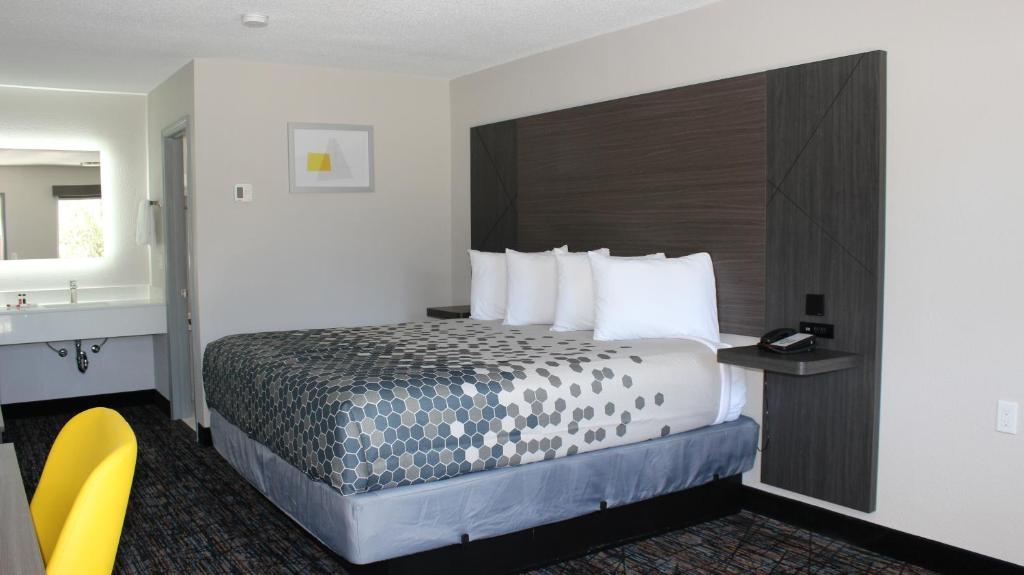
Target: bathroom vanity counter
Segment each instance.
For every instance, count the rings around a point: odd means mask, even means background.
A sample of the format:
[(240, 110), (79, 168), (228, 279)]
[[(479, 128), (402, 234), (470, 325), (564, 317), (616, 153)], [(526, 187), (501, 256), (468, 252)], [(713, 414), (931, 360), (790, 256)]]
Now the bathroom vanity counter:
[(23, 308), (0, 308), (0, 345), (7, 345), (29, 343), (146, 335), (166, 333), (165, 303), (148, 300), (116, 300), (95, 302), (45, 304)]

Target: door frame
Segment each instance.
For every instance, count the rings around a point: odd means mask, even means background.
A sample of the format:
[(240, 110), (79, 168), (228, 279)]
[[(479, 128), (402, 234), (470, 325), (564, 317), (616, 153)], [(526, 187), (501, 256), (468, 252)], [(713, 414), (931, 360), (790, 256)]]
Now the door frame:
[[(198, 322), (196, 290), (196, 273), (194, 253), (194, 195), (193, 128), (190, 116), (184, 116), (161, 130), (161, 144), (163, 197), (162, 222), (164, 231), (165, 293), (167, 321), (167, 336), (170, 382), (169, 388), (172, 419), (191, 419), (197, 431), (200, 423), (202, 402), (198, 354)], [(168, 170), (166, 160), (169, 143), (184, 140), (182, 156), (183, 165), (182, 181), (183, 194), (168, 194), (172, 175)], [(185, 257), (186, 295), (180, 294), (176, 262), (179, 257)], [(175, 218), (184, 218), (184, 237), (179, 237), (177, 223)], [(191, 318), (191, 331), (181, 320), (187, 313)], [(174, 354), (176, 343), (181, 346)]]
[(0, 191), (0, 260), (8, 260), (8, 239), (6, 225), (6, 212), (5, 193)]

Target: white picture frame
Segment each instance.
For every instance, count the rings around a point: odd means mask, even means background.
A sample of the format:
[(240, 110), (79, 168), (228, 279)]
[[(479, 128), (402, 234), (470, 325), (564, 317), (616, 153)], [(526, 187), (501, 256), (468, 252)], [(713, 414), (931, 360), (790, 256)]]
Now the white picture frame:
[(289, 122), (288, 127), (289, 157), (289, 193), (374, 192), (373, 126), (364, 125), (307, 123)]

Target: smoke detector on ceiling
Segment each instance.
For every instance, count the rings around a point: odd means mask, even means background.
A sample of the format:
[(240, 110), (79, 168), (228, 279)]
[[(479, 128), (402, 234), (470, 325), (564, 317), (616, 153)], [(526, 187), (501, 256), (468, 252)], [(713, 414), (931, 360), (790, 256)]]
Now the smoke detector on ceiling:
[(269, 20), (269, 16), (258, 13), (247, 13), (242, 15), (241, 20), (243, 26), (250, 28), (263, 28), (268, 26)]

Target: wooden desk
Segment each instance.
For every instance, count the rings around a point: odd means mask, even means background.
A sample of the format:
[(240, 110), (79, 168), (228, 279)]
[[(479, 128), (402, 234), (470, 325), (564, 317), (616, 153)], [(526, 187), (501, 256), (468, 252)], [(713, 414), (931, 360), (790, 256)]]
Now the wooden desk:
[(13, 444), (0, 444), (0, 575), (32, 575), (45, 573), (33, 522), (30, 514), (27, 497), (22, 480)]

